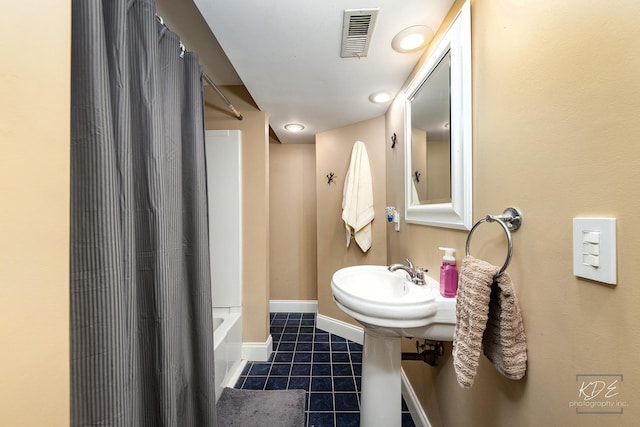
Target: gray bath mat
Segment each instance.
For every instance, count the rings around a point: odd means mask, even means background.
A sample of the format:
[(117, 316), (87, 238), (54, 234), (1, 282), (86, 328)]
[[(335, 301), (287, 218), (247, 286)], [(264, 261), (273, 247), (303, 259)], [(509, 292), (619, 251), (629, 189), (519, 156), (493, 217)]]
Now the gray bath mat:
[(242, 390), (227, 387), (223, 389), (216, 406), (219, 427), (246, 427), (267, 426), (290, 427), (304, 427), (305, 422), (304, 411), (305, 390)]

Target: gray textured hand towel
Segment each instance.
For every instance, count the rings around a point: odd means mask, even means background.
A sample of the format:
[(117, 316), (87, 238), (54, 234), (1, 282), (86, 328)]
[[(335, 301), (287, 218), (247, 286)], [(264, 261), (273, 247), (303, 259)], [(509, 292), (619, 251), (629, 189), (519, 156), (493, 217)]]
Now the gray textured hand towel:
[(522, 378), (526, 372), (527, 352), (526, 337), (520, 309), (511, 279), (506, 272), (494, 279), (490, 298), (489, 313), (486, 329), (483, 336), (483, 352), (501, 374), (510, 379), (516, 380)]
[(511, 379), (521, 379), (526, 370), (526, 339), (520, 311), (510, 278), (506, 272), (496, 278), (500, 268), (468, 255), (463, 260), (460, 273), (456, 306), (457, 320), (453, 348), (453, 361), (459, 385), (467, 389), (472, 387), (476, 375), (481, 351), (484, 346), (484, 353), (500, 373)]

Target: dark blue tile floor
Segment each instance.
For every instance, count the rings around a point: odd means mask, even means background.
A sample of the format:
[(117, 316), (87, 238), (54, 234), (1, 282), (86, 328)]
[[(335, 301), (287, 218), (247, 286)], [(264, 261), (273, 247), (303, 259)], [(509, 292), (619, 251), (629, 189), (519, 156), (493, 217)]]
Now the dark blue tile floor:
[[(236, 388), (265, 390), (282, 389), (304, 389), (307, 393), (305, 412), (307, 427), (342, 427), (359, 426), (362, 356), (362, 346), (358, 344), (316, 328), (316, 316), (312, 313), (270, 313), (270, 330), (273, 341), (273, 352), (268, 362), (248, 362), (235, 386)], [(402, 427), (416, 427), (403, 400)]]

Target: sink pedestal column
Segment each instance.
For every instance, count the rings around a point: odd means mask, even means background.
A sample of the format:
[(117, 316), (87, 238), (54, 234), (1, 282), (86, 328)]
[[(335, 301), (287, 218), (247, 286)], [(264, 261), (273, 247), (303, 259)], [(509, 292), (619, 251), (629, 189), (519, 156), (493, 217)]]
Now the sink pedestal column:
[(362, 372), (361, 410), (360, 427), (400, 427), (402, 419), (401, 400), (401, 337), (386, 336), (380, 335), (364, 326), (364, 338)]

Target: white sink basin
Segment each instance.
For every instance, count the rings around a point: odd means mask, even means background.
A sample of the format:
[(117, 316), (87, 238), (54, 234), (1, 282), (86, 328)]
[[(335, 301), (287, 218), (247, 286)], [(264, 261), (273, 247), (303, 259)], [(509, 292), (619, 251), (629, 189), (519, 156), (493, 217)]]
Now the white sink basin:
[(421, 337), (434, 340), (452, 341), (455, 327), (455, 298), (444, 298), (439, 294), (439, 283), (427, 276), (425, 285), (418, 285), (411, 282), (407, 273), (401, 270), (390, 272), (386, 266), (368, 265), (360, 265), (340, 269), (333, 275), (331, 285), (334, 300), (340, 309), (361, 323), (380, 334), (392, 336)]
[(338, 307), (363, 325), (364, 335), (360, 427), (376, 426), (401, 427), (401, 337), (421, 337), (433, 340), (452, 341), (455, 327), (455, 298), (444, 298), (439, 294), (439, 283), (427, 276), (425, 285), (418, 285), (410, 281), (407, 272), (400, 270), (391, 273), (386, 266), (363, 265), (343, 268), (333, 274), (331, 285), (334, 300)]

